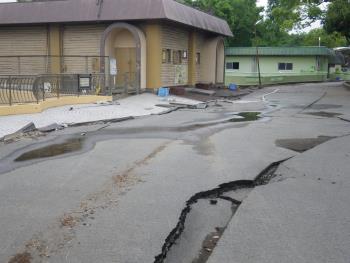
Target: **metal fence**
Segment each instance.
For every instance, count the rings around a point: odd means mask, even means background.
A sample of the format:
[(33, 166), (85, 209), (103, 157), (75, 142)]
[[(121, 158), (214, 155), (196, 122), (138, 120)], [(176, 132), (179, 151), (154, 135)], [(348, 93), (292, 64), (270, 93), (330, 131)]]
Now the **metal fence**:
[(95, 94), (100, 95), (123, 94), (128, 94), (137, 93), (139, 89), (135, 72), (120, 73), (116, 76), (110, 75), (110, 58), (107, 56), (103, 57), (99, 56), (81, 56), (77, 55), (63, 56), (30, 55), (24, 56), (0, 56), (0, 104), (30, 103), (37, 102), (50, 98), (71, 95), (75, 95), (79, 96)]
[(109, 57), (72, 55), (66, 56), (32, 55), (24, 55), (20, 56), (0, 56), (0, 75), (27, 75), (50, 74), (92, 74), (103, 73), (108, 74), (109, 70), (110, 61)]
[(108, 93), (106, 83), (106, 78), (105, 74), (45, 74), (41, 75), (30, 75), (0, 76), (0, 105), (10, 105), (20, 103), (38, 103), (47, 99), (54, 98), (59, 98), (63, 96), (73, 96), (96, 95), (104, 95)]

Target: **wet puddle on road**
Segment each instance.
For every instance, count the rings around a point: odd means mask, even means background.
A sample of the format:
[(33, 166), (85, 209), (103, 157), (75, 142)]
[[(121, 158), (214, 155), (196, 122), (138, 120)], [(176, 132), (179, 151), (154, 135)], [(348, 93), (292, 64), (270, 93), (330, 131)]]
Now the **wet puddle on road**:
[(308, 112), (304, 114), (315, 116), (322, 117), (330, 118), (337, 117), (343, 114), (340, 113), (330, 112), (321, 111), (319, 112)]
[(314, 106), (313, 104), (311, 108), (315, 110), (321, 110), (335, 108), (340, 108), (344, 107), (342, 105), (330, 104), (315, 104)]
[(301, 153), (311, 149), (334, 138), (335, 137), (325, 136), (320, 136), (316, 138), (302, 138), (288, 139), (284, 139), (276, 140), (275, 142), (276, 146), (284, 148)]
[(261, 112), (241, 112), (237, 114), (234, 115), (238, 116), (238, 117), (230, 119), (229, 121), (232, 122), (243, 122), (256, 121), (260, 119), (261, 119), (261, 115), (260, 117)]
[(15, 162), (20, 162), (37, 159), (46, 158), (57, 156), (61, 155), (78, 151), (82, 149), (84, 138), (73, 138), (67, 140), (62, 143), (49, 145), (44, 147), (32, 150), (24, 153), (17, 158), (16, 157)]

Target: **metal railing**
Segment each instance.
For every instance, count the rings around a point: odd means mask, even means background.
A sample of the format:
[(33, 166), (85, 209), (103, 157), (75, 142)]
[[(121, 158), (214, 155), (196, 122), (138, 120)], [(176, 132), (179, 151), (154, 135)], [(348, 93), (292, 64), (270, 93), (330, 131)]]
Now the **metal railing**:
[(63, 96), (73, 96), (96, 95), (104, 95), (107, 93), (106, 80), (105, 74), (44, 74), (42, 75), (24, 75), (0, 76), (0, 105), (10, 105), (24, 103), (38, 103), (47, 99), (54, 98), (59, 98)]
[(23, 75), (52, 74), (84, 74), (91, 73), (96, 74), (109, 72), (110, 59), (106, 56), (92, 56), (70, 55), (61, 56), (47, 55), (26, 55), (16, 56), (10, 55), (8, 56), (0, 56), (0, 75), (6, 75), (10, 74)]

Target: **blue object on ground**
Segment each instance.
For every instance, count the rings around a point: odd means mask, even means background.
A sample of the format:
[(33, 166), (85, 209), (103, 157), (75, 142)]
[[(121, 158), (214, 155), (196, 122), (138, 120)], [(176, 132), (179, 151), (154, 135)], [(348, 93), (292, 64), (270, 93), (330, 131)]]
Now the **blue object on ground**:
[(340, 77), (336, 77), (336, 81), (341, 81), (342, 79)]
[(165, 87), (161, 87), (163, 88), (159, 88), (158, 91), (158, 96), (161, 97), (165, 97), (169, 96), (169, 93), (170, 89)]
[(233, 83), (229, 84), (229, 89), (232, 91), (236, 91), (237, 89), (237, 85)]

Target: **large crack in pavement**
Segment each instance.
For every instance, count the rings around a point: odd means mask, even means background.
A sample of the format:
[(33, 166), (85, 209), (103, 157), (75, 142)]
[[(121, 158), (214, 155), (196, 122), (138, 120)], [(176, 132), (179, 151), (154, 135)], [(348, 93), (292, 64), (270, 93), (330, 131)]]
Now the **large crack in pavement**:
[[(207, 261), (232, 218), (242, 202), (248, 196), (249, 192), (256, 187), (268, 184), (276, 175), (276, 171), (282, 163), (290, 159), (288, 158), (272, 163), (257, 175), (254, 180), (239, 180), (226, 183), (220, 185), (216, 188), (194, 194), (186, 203), (185, 207), (182, 211), (176, 225), (166, 238), (161, 250), (161, 253), (155, 257), (154, 263), (172, 263), (189, 262), (202, 263)], [(207, 213), (209, 208), (217, 205), (218, 209), (211, 209), (216, 216), (217, 220), (213, 219), (213, 214), (209, 214), (210, 220), (202, 220), (200, 226), (195, 226), (196, 222), (192, 224), (187, 221), (192, 221), (190, 217), (192, 212), (197, 213), (197, 218), (203, 218), (203, 213)], [(203, 237), (203, 230), (208, 231)], [(181, 240), (183, 234), (188, 236)], [(189, 241), (197, 244), (188, 244)], [(219, 217), (225, 217), (224, 221)], [(212, 231), (207, 230), (212, 228)], [(183, 242), (187, 244), (180, 244)]]

